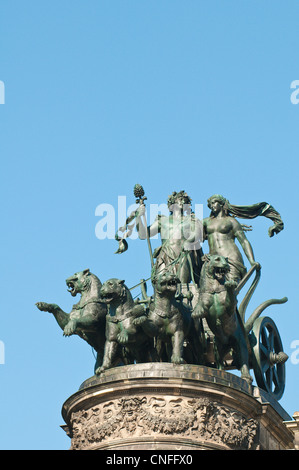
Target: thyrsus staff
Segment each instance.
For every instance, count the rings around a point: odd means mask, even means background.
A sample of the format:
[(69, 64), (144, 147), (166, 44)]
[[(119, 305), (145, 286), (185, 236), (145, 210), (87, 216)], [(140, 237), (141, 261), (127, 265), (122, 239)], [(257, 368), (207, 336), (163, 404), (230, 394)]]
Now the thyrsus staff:
[[(144, 191), (143, 187), (139, 184), (135, 184), (134, 189), (134, 195), (136, 198), (136, 203), (139, 204), (139, 208), (132, 212), (126, 220), (125, 225), (119, 228), (114, 238), (119, 242), (118, 250), (114, 253), (119, 254), (125, 252), (128, 248), (128, 244), (126, 240), (132, 233), (133, 230), (136, 223), (136, 218), (142, 217), (145, 225), (147, 227), (145, 211), (145, 206), (144, 202), (147, 198)], [(146, 231), (146, 236), (151, 263), (151, 267), (154, 268), (154, 262), (152, 250), (148, 231)], [(124, 232), (122, 237), (119, 236), (118, 232)]]

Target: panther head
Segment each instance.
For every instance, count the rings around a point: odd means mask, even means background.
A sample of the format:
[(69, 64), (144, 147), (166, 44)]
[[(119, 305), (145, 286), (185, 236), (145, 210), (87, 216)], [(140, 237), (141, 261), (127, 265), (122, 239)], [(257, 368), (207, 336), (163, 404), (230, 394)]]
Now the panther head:
[(163, 295), (167, 295), (174, 296), (177, 290), (177, 287), (180, 282), (179, 278), (174, 274), (170, 272), (163, 272), (163, 273), (155, 275), (152, 280), (152, 283), (154, 287), (156, 292)]
[(77, 294), (87, 290), (90, 284), (90, 271), (89, 269), (85, 269), (84, 271), (78, 272), (66, 279), (66, 283), (68, 288), (68, 292), (70, 292), (72, 296), (76, 296)]
[(131, 294), (125, 284), (125, 281), (114, 278), (112, 278), (104, 282), (100, 290), (100, 297), (101, 301), (107, 304), (118, 303), (123, 303), (127, 300), (127, 296)]
[(214, 279), (215, 279), (220, 282), (221, 282), (225, 281), (225, 277), (228, 272), (229, 272), (230, 268), (229, 264), (228, 263), (228, 259), (220, 255), (206, 255), (203, 257), (203, 261), (207, 262), (207, 274)]

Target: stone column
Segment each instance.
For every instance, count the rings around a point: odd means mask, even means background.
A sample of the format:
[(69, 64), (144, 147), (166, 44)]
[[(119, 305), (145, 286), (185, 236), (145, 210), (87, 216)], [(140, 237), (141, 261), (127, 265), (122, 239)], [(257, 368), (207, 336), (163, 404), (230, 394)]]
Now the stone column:
[(257, 389), (248, 385), (244, 380), (231, 373), (197, 365), (176, 365), (168, 363), (148, 363), (117, 367), (106, 371), (99, 377), (94, 376), (84, 382), (76, 393), (67, 399), (63, 406), (62, 413), (66, 425), (62, 426), (71, 438), (71, 449), (77, 450), (186, 450), (217, 449), (230, 450), (289, 449), (294, 448), (294, 435), (283, 423), (291, 418), (276, 401), (275, 405)]

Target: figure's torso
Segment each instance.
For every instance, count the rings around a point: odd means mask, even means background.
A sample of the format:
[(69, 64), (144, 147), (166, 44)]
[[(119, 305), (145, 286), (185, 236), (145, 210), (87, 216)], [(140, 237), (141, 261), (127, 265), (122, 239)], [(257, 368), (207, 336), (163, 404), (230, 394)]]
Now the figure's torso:
[(235, 260), (243, 264), (243, 259), (241, 254), (235, 242), (235, 225), (236, 221), (232, 217), (226, 216), (228, 217), (215, 218), (211, 217), (204, 220), (204, 227), (206, 236), (208, 240), (209, 246), (209, 254), (218, 254), (228, 258), (232, 260)]

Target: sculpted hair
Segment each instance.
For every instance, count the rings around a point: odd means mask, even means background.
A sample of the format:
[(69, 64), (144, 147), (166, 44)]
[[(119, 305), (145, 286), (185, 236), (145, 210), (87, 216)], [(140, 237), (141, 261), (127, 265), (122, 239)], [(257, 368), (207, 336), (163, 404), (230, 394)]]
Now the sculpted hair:
[(171, 213), (171, 206), (172, 206), (177, 203), (176, 202), (178, 199), (183, 198), (184, 202), (184, 205), (188, 206), (192, 206), (191, 205), (192, 200), (184, 190), (182, 190), (179, 192), (174, 191), (171, 195), (169, 195), (167, 202), (168, 207)]
[[(275, 234), (277, 234), (284, 229), (284, 224), (279, 213), (274, 207), (267, 202), (261, 202), (250, 205), (235, 205), (231, 204), (228, 200), (221, 195), (215, 194), (208, 199), (208, 207), (211, 209), (210, 205), (213, 200), (219, 202), (223, 207), (226, 215), (233, 217), (237, 217), (247, 219), (252, 219), (261, 216), (268, 218), (274, 222), (273, 226), (269, 227), (268, 234), (271, 238)], [(252, 229), (244, 225), (243, 228)], [(214, 217), (212, 212), (209, 217)]]
[[(214, 195), (210, 197), (207, 201), (207, 204), (210, 209), (211, 209), (211, 205), (212, 201), (214, 201), (218, 202), (222, 205), (226, 215), (230, 215), (229, 210), (229, 203), (227, 199), (223, 196), (219, 194), (214, 194)], [(213, 213), (211, 211), (210, 217), (214, 217)]]

